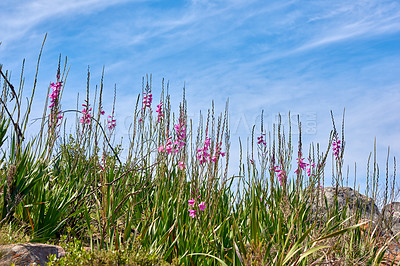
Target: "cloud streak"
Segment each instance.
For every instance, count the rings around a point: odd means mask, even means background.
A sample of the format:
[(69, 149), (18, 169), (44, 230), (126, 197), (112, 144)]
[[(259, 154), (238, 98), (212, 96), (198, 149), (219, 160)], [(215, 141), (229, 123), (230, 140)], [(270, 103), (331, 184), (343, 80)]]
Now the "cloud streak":
[(103, 0), (73, 0), (69, 1), (55, 0), (25, 0), (16, 2), (11, 0), (5, 0), (1, 6), (2, 11), (2, 26), (0, 29), (0, 36), (4, 36), (4, 41), (10, 42), (18, 39), (41, 23), (48, 21), (55, 21), (61, 19), (65, 16), (89, 15), (94, 12), (104, 9), (111, 6), (127, 2), (127, 0), (115, 0), (111, 1)]

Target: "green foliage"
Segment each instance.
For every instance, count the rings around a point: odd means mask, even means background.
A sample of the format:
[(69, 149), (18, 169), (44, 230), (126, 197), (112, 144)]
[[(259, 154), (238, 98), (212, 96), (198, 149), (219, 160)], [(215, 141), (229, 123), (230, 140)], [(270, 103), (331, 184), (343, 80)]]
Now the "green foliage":
[[(93, 251), (83, 248), (81, 241), (71, 241), (62, 246), (66, 252), (66, 256), (59, 259), (58, 260), (54, 254), (49, 257), (49, 261), (46, 265), (50, 266), (55, 265), (63, 266), (74, 265), (144, 265), (171, 265), (162, 260), (154, 254), (149, 254), (140, 249), (137, 243), (134, 244), (132, 249), (116, 250), (104, 251), (106, 250), (97, 250)], [(172, 265), (178, 265), (176, 261)]]
[[(285, 133), (280, 116), (268, 142), (259, 136), (255, 142), (254, 128), (248, 144), (246, 157), (240, 150), (240, 174), (227, 177), (230, 145), (227, 109), (216, 118), (214, 104), (204, 119), (200, 116), (198, 129), (193, 129), (193, 121), (189, 120), (186, 113), (187, 104), (184, 97), (176, 114), (171, 111), (169, 95), (164, 95), (164, 86), (161, 94), (162, 114), (150, 110), (151, 79), (143, 84), (141, 100), (139, 95), (134, 113), (126, 160), (122, 163), (119, 157), (124, 147), (113, 144), (114, 128), (112, 123), (102, 120), (102, 102), (103, 84), (101, 79), (100, 92), (92, 103), (89, 98), (90, 76), (88, 72), (87, 94), (85, 101), (85, 114), (77, 110), (64, 111), (64, 116), (69, 112), (77, 114), (75, 134), (67, 134), (61, 130), (64, 121), (50, 120), (44, 111), (41, 131), (32, 140), (25, 140), (18, 129), (20, 107), (17, 100), (14, 106), (7, 106), (5, 99), (9, 85), (5, 83), (2, 103), (5, 110), (16, 110), (16, 114), (0, 112), (0, 144), (2, 149), (0, 176), (2, 187), (0, 210), (2, 228), (15, 228), (19, 224), (31, 242), (58, 242), (61, 235), (68, 235), (62, 241), (67, 253), (67, 257), (57, 260), (52, 256), (49, 265), (104, 264), (161, 265), (165, 264), (204, 265), (226, 264), (233, 265), (307, 265), (317, 261), (341, 260), (345, 264), (376, 264), (382, 260), (384, 250), (378, 245), (378, 239), (371, 237), (366, 241), (359, 228), (361, 213), (349, 218), (345, 209), (340, 209), (337, 202), (328, 212), (325, 221), (310, 209), (316, 197), (315, 192), (323, 180), (325, 164), (334, 140), (336, 152), (334, 178), (336, 187), (342, 178), (343, 148), (339, 147), (338, 134), (334, 126), (324, 153), (310, 146), (308, 170), (299, 162), (304, 159), (301, 138), (301, 127), (299, 122), (298, 166), (296, 173), (292, 169), (293, 148), (291, 128)], [(60, 65), (57, 72), (57, 82), (66, 81), (65, 67), (61, 76)], [(22, 118), (26, 125), (29, 112)], [(266, 136), (261, 123), (262, 137)], [(138, 105), (145, 98), (146, 105)], [(14, 93), (16, 100), (22, 95)], [(61, 110), (58, 104), (53, 111)]]

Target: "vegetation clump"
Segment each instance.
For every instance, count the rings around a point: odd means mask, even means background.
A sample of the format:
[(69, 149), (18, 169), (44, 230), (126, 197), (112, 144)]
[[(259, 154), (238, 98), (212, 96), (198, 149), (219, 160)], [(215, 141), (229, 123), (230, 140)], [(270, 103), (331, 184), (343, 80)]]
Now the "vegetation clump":
[[(144, 81), (134, 109), (128, 145), (117, 145), (112, 141), (119, 123), (115, 116), (116, 92), (112, 109), (107, 113), (103, 106), (103, 77), (93, 97), (89, 70), (85, 100), (78, 99), (81, 108), (66, 111), (61, 104), (68, 71), (66, 59), (64, 65), (59, 61), (55, 82), (49, 84), (40, 130), (31, 139), (26, 131), (36, 87), (35, 81), (25, 112), (21, 103), (24, 88), (23, 75), (18, 89), (12, 85), (9, 72), (0, 66), (3, 89), (0, 101), (0, 131), (1, 159), (0, 180), (2, 188), (0, 203), (0, 221), (5, 239), (3, 244), (24, 239), (12, 237), (17, 227), (30, 242), (43, 242), (63, 244), (67, 253), (67, 257), (59, 259), (50, 258), (49, 265), (103, 264), (161, 265), (165, 264), (204, 265), (307, 265), (333, 262), (345, 265), (376, 265), (382, 261), (389, 241), (365, 236), (359, 226), (366, 224), (360, 220), (362, 210), (350, 216), (337, 204), (329, 208), (328, 217), (323, 221), (311, 207), (311, 202), (320, 197), (313, 192), (324, 186), (326, 160), (333, 159), (333, 186), (336, 190), (343, 185), (344, 128), (339, 133), (334, 125), (325, 147), (312, 144), (309, 151), (304, 151), (301, 136), (301, 123), (298, 118), (299, 137), (296, 152), (296, 163), (292, 164), (294, 153), (291, 122), (286, 130), (280, 119), (271, 132), (265, 132), (263, 123), (254, 126), (244, 155), (241, 141), (239, 173), (228, 177), (230, 141), (228, 104), (223, 114), (216, 115), (213, 104), (204, 117), (200, 116), (197, 128), (187, 115), (187, 103), (184, 96), (176, 113), (172, 111), (168, 85), (162, 84), (160, 97), (154, 113), (151, 76)], [(372, 180), (374, 201), (379, 175), (374, 158)], [(75, 117), (75, 131), (69, 134), (66, 129), (67, 117)], [(394, 173), (390, 187), (386, 186), (385, 203), (394, 195)]]

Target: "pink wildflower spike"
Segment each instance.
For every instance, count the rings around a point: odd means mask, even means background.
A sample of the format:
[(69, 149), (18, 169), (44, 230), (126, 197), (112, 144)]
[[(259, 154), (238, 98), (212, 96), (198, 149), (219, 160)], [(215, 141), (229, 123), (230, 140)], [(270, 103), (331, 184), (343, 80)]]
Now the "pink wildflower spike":
[(178, 161), (178, 167), (181, 168), (182, 171), (185, 167), (184, 163), (182, 161)]
[(102, 109), (100, 113), (102, 114), (100, 115), (102, 115), (106, 114), (105, 113), (104, 109), (103, 111)]
[(265, 133), (261, 133), (260, 137), (257, 137), (257, 141), (258, 139), (257, 144), (267, 145), (266, 144), (266, 143), (264, 139)]
[(189, 216), (193, 218), (195, 218), (196, 214), (196, 210), (188, 209), (189, 213), (190, 213)]
[(59, 100), (60, 92), (62, 85), (62, 81), (59, 81), (55, 83), (51, 83), (52, 92), (53, 93), (49, 94), (50, 102), (49, 108), (51, 108), (51, 112), (49, 116), (50, 120), (49, 125), (51, 128), (55, 123), (55, 126), (59, 126), (61, 123), (62, 116), (60, 115), (60, 111), (58, 111), (59, 107)]
[(340, 152), (341, 146), (341, 141), (336, 138), (338, 137), (334, 137), (332, 145), (333, 152), (336, 160), (338, 159), (338, 156)]
[(162, 104), (161, 100), (159, 105), (157, 105), (157, 107), (156, 111), (158, 115), (157, 116), (157, 122), (161, 122), (163, 118), (163, 111), (162, 107), (163, 103)]
[(304, 158), (297, 158), (297, 160), (298, 164), (301, 169), (305, 170), (305, 169), (307, 165), (304, 161), (303, 163)]
[[(211, 139), (206, 136), (203, 147), (197, 149), (197, 154), (196, 156), (200, 163), (201, 164), (203, 164), (207, 162), (210, 162), (210, 155), (208, 152), (211, 145), (210, 140)], [(211, 159), (215, 162), (216, 157), (214, 157)]]
[(151, 107), (152, 99), (152, 95), (150, 90), (149, 92), (145, 93), (144, 92), (143, 99), (143, 111), (146, 107), (150, 108)]
[(204, 201), (202, 202), (198, 205), (200, 211), (204, 211), (206, 206)]
[(284, 175), (284, 172), (281, 168), (280, 170), (280, 166), (275, 166), (275, 171), (277, 174), (278, 179), (281, 185), (281, 187), (283, 183), (286, 182)]
[(109, 130), (111, 130), (115, 128), (116, 126), (116, 122), (115, 118), (114, 120), (112, 116), (108, 116), (108, 119), (111, 119), (107, 121), (108, 125), (109, 126), (107, 126)]
[(191, 200), (188, 200), (188, 204), (191, 206), (194, 206), (196, 201), (192, 198)]
[(169, 155), (170, 153), (171, 155), (173, 148), (173, 147), (169, 145), (170, 146), (166, 146), (165, 149)]
[(163, 152), (164, 150), (164, 146), (162, 145), (158, 148), (158, 152)]
[(309, 169), (308, 167), (306, 171), (308, 176), (312, 175), (311, 174), (311, 167), (309, 167)]
[[(82, 105), (84, 108), (82, 110), (83, 117), (80, 120), (81, 123), (84, 124), (88, 124), (88, 126), (91, 122), (92, 114), (89, 112), (93, 109), (88, 107), (90, 106), (87, 102), (86, 104), (82, 104)], [(86, 103), (86, 100), (85, 101)]]
[(184, 147), (185, 147), (186, 143), (186, 130), (185, 121), (182, 117), (182, 114), (181, 117), (179, 119), (179, 123), (174, 125), (174, 127), (176, 134), (176, 140), (174, 144), (176, 145), (175, 150), (175, 152), (177, 152)]
[(215, 149), (215, 153), (212, 158), (211, 160), (215, 163), (217, 160), (219, 156), (223, 156), (221, 157), (225, 156), (225, 153), (221, 152), (221, 147), (222, 143), (220, 142), (221, 143), (217, 143)]

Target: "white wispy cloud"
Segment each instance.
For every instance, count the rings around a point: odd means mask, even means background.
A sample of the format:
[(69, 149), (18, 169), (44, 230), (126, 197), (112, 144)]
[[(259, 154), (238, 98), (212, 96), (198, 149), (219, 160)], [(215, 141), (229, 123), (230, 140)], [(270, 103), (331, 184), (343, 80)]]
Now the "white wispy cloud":
[(69, 1), (55, 0), (33, 0), (17, 1), (7, 0), (2, 3), (1, 9), (2, 21), (2, 26), (0, 29), (0, 36), (3, 36), (3, 42), (9, 42), (17, 39), (36, 26), (40, 23), (47, 21), (51, 22), (60, 19), (64, 16), (88, 15), (99, 10), (128, 1), (129, 0), (114, 0), (110, 1), (104, 0), (73, 0)]
[(323, 31), (316, 32), (314, 37), (303, 45), (297, 48), (294, 52), (300, 52), (318, 47), (352, 39), (359, 37), (367, 37), (384, 34), (389, 34), (400, 31), (400, 3), (392, 2), (385, 4), (381, 4), (375, 1), (353, 1), (337, 8), (339, 9), (329, 11), (327, 14), (310, 19), (309, 24), (317, 21), (328, 24)]

